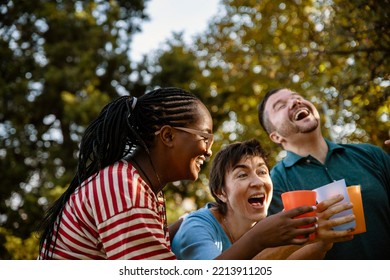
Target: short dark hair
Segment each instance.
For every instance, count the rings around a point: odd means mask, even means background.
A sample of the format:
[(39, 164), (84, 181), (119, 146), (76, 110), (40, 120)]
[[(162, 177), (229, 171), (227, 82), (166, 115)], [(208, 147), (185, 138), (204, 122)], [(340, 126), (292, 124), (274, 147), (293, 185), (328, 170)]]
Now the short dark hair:
[(284, 88), (276, 88), (278, 89), (273, 89), (267, 92), (266, 94), (258, 106), (258, 119), (260, 123), (260, 124), (263, 128), (268, 134), (272, 132), (274, 129), (274, 128), (268, 117), (264, 112), (266, 104), (270, 96), (278, 92)]
[(266, 165), (269, 169), (268, 160), (268, 156), (265, 150), (261, 146), (260, 142), (255, 139), (245, 141), (233, 143), (221, 149), (215, 156), (213, 160), (210, 172), (209, 185), (210, 191), (216, 202), (214, 204), (222, 215), (225, 215), (227, 211), (227, 206), (224, 202), (219, 199), (217, 195), (221, 194), (225, 187), (225, 174), (231, 170), (240, 160), (246, 157), (253, 157), (257, 156), (263, 158)]

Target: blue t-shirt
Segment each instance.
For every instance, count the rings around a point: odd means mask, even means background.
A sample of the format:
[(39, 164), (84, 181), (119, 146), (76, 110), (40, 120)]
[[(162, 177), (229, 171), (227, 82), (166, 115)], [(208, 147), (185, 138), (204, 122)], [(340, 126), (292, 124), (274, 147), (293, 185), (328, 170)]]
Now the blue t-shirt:
[(347, 185), (361, 185), (362, 198), (367, 232), (355, 235), (353, 241), (335, 243), (332, 249), (326, 255), (325, 259), (390, 259), (390, 156), (378, 147), (368, 144), (336, 144), (326, 140), (329, 149), (324, 165), (311, 156), (303, 157), (291, 152), (287, 152), (287, 156), (271, 170), (271, 177), (274, 185), (273, 198), (269, 211), (270, 216), (282, 210), (281, 194), (286, 191), (297, 190), (310, 190), (344, 178)]
[(174, 237), (171, 243), (171, 247), (178, 260), (210, 260), (215, 258), (232, 245), (231, 242), (221, 226), (209, 209), (211, 206), (210, 202), (202, 208), (189, 214), (183, 222)]

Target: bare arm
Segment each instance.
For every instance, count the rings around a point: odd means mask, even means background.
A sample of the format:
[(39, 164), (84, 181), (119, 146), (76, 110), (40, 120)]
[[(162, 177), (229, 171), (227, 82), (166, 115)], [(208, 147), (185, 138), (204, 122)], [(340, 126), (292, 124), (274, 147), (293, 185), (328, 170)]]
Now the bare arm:
[(174, 240), (173, 239), (175, 235), (179, 229), (182, 223), (186, 217), (187, 217), (188, 213), (185, 214), (178, 218), (178, 220), (169, 225), (168, 229), (170, 237), (170, 240)]
[(273, 248), (267, 248), (262, 251), (253, 258), (253, 260), (283, 260), (287, 259), (296, 251), (302, 248), (304, 246), (302, 245), (287, 245), (285, 246), (281, 246)]

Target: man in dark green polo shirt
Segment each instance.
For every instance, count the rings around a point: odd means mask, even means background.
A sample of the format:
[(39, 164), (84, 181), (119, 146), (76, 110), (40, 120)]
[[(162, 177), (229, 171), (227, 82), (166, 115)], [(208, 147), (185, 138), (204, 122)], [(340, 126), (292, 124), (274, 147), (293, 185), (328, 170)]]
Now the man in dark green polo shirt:
[(355, 235), (352, 241), (335, 243), (326, 255), (325, 259), (390, 259), (390, 156), (378, 147), (368, 144), (335, 144), (325, 139), (322, 134), (319, 113), (313, 104), (298, 94), (286, 88), (269, 91), (259, 106), (259, 122), (269, 135), (270, 139), (287, 151), (287, 156), (275, 165), (271, 172), (274, 188), (273, 200), (268, 213), (273, 214), (282, 210), (281, 193), (292, 190), (313, 189), (344, 178), (347, 185), (361, 185), (363, 203), (367, 232)]

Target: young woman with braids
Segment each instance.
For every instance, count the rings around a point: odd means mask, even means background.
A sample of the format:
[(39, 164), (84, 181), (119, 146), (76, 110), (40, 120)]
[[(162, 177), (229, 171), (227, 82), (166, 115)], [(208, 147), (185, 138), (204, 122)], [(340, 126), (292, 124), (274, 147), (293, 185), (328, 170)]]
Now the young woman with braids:
[(69, 187), (48, 212), (43, 223), (39, 259), (174, 259), (175, 255), (171, 252), (169, 235), (166, 224), (165, 205), (162, 190), (166, 183), (181, 180), (196, 180), (201, 167), (205, 160), (211, 156), (211, 146), (213, 142), (212, 119), (208, 110), (194, 95), (177, 88), (164, 88), (152, 91), (138, 98), (127, 96), (121, 97), (105, 106), (96, 120), (91, 123), (86, 130), (81, 142), (77, 171)]

